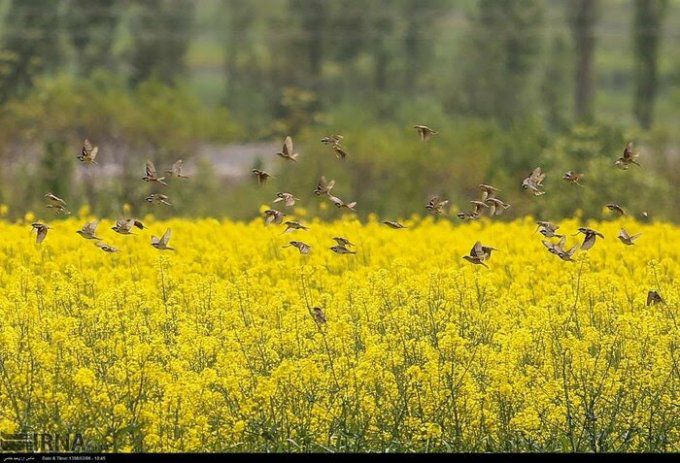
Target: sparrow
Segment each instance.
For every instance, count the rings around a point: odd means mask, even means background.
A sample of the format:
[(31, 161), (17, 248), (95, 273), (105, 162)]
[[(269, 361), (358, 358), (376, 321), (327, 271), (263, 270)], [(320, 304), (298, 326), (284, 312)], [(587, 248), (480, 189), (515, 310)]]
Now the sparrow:
[(631, 164), (640, 165), (637, 161), (639, 155), (633, 152), (633, 142), (628, 142), (623, 152), (622, 156), (615, 161), (614, 165), (619, 168), (623, 170), (627, 170)]
[(434, 135), (438, 134), (438, 132), (424, 125), (414, 125), (413, 127), (416, 129), (420, 137), (421, 141), (426, 141), (430, 140), (433, 136)]
[(477, 241), (471, 250), (469, 255), (462, 256), (463, 258), (474, 264), (482, 265), (487, 268), (489, 267), (483, 262), (489, 259), (492, 251), (498, 249), (488, 246), (482, 245), (481, 242)]
[(293, 142), (291, 137), (287, 136), (284, 141), (283, 147), (281, 152), (276, 153), (277, 155), (286, 160), (297, 162), (298, 153), (294, 153)]
[(169, 227), (165, 232), (160, 239), (155, 236), (151, 236), (151, 245), (155, 248), (159, 250), (169, 250), (174, 251), (175, 249), (168, 246), (168, 243), (172, 235), (172, 231)]
[(48, 231), (48, 230), (52, 228), (48, 226), (39, 222), (33, 222), (32, 225), (32, 230), (35, 230), (37, 234), (36, 239), (36, 244), (38, 244), (42, 243), (47, 235)]
[(604, 235), (597, 231), (586, 227), (579, 227), (577, 234), (582, 232), (585, 236), (584, 240), (581, 246), (581, 250), (585, 251), (593, 247), (595, 243), (596, 239), (598, 236), (604, 239)]
[(474, 210), (471, 214), (476, 218), (480, 217), (482, 214), (484, 209), (488, 209), (490, 207), (484, 202), (475, 200), (471, 200), (470, 203), (474, 205)]
[(549, 228), (544, 227), (540, 226), (539, 231), (544, 237), (549, 238), (555, 237), (560, 238), (564, 237), (564, 235), (559, 234), (555, 233), (555, 229)]
[(119, 219), (116, 223), (111, 229), (120, 234), (127, 235), (132, 234), (131, 230), (133, 226), (143, 230), (145, 227), (142, 222), (136, 219)]
[(325, 177), (321, 176), (313, 193), (318, 196), (325, 194), (330, 194), (331, 189), (335, 186), (335, 180), (331, 180), (327, 182)]
[(157, 203), (163, 204), (168, 206), (172, 206), (172, 204), (168, 202), (168, 196), (164, 194), (149, 194), (145, 199), (147, 202), (152, 203), (156, 202)]
[(303, 225), (298, 222), (292, 221), (286, 221), (285, 223), (286, 227), (286, 231), (285, 229), (283, 233), (286, 233), (290, 231), (295, 230), (301, 229), (304, 230), (308, 230), (309, 228)]
[(488, 206), (489, 210), (489, 215), (491, 216), (498, 215), (502, 215), (503, 211), (508, 209), (510, 206), (509, 204), (504, 202), (498, 198), (494, 197), (489, 197), (483, 202)]
[(356, 254), (356, 252), (348, 249), (344, 246), (340, 245), (336, 245), (329, 248), (336, 253), (341, 254)]
[(183, 178), (189, 178), (189, 177), (182, 174), (183, 166), (183, 161), (184, 160), (180, 159), (175, 162), (169, 170), (166, 170), (166, 174), (168, 177)]
[(345, 238), (341, 237), (334, 237), (333, 240), (337, 242), (339, 246), (346, 247), (350, 247), (355, 245)]
[(95, 234), (98, 225), (98, 221), (95, 221), (87, 223), (79, 230), (76, 231), (79, 235), (86, 239), (101, 240)]
[(118, 251), (118, 249), (102, 241), (99, 241), (95, 243), (95, 245), (104, 251), (109, 253), (113, 253)]
[(609, 210), (610, 212), (615, 213), (619, 216), (625, 215), (625, 212), (622, 207), (614, 203), (609, 203), (605, 205)]
[(320, 307), (314, 307), (312, 310), (313, 317), (316, 323), (319, 324), (325, 324), (327, 321), (326, 317), (324, 313)]
[(341, 208), (346, 208), (352, 211), (355, 211), (356, 202), (345, 203), (339, 198), (332, 195), (328, 194), (329, 199), (336, 207)]
[(291, 207), (294, 206), (296, 201), (299, 201), (299, 198), (296, 197), (290, 193), (281, 192), (277, 192), (279, 193), (276, 193), (276, 199), (273, 200), (273, 203), (278, 203), (276, 202), (284, 201), (284, 205), (287, 207)]
[(62, 213), (67, 215), (71, 214), (64, 200), (51, 193), (48, 193), (43, 196), (51, 202), (45, 207), (55, 209), (58, 213)]
[(158, 177), (154, 163), (147, 159), (145, 169), (145, 176), (141, 179), (147, 182), (153, 182), (158, 183), (162, 185), (168, 185), (164, 181), (165, 177)]
[(563, 178), (566, 182), (574, 184), (581, 185), (581, 183), (580, 182), (584, 175), (571, 170), (566, 172), (563, 176)]
[(500, 192), (500, 190), (490, 185), (482, 184), (478, 185), (482, 193), (482, 197), (481, 200), (484, 201), (488, 199), (495, 198), (496, 194)]
[(337, 159), (344, 160), (347, 156), (347, 152), (338, 144), (333, 144), (331, 146), (336, 155)]
[(285, 247), (283, 248), (290, 247), (294, 247), (298, 249), (300, 253), (301, 254), (305, 255), (309, 254), (311, 250), (310, 246), (300, 241), (290, 241), (288, 245), (282, 247)]
[(400, 223), (396, 221), (392, 221), (386, 220), (387, 221), (383, 221), (383, 223), (391, 228), (396, 229), (398, 229), (407, 228), (407, 227)]
[(619, 235), (617, 236), (619, 240), (623, 243), (627, 245), (634, 245), (634, 241), (641, 236), (641, 232), (633, 235), (629, 235), (627, 231), (625, 229), (621, 229)]
[(328, 145), (332, 145), (341, 144), (343, 140), (344, 136), (337, 134), (336, 134), (324, 137), (321, 139), (321, 143)]
[(258, 184), (262, 185), (266, 183), (267, 181), (271, 176), (270, 174), (262, 170), (256, 169), (252, 169), (252, 171), (251, 171), (256, 178), (258, 182)]
[(93, 146), (89, 140), (85, 139), (82, 146), (80, 154), (76, 157), (82, 162), (88, 164), (97, 164), (95, 160), (98, 153), (98, 146)]
[(579, 247), (578, 245), (573, 246), (571, 249), (567, 250), (565, 248), (566, 241), (566, 237), (562, 236), (558, 244), (555, 244), (549, 241), (543, 240), (542, 242), (544, 246), (548, 249), (548, 251), (558, 256), (563, 260), (568, 261), (573, 261), (572, 257)]
[(285, 214), (277, 210), (272, 209), (264, 210), (264, 221), (266, 226), (272, 223), (281, 224), (283, 218)]
[(463, 220), (474, 220), (479, 218), (479, 214), (476, 212), (467, 212), (464, 211), (456, 213), (457, 217)]
[(449, 204), (449, 200), (441, 200), (441, 196), (436, 195), (431, 197), (427, 203), (425, 207), (430, 212), (434, 215), (438, 215), (445, 214), (444, 207)]
[(542, 187), (542, 183), (545, 178), (545, 174), (542, 172), (540, 167), (536, 167), (532, 172), (529, 177), (525, 178), (522, 183), (522, 188), (531, 190), (535, 196), (544, 194), (546, 192), (541, 190)]
[(548, 221), (540, 221), (540, 220), (536, 222), (538, 226), (536, 230), (539, 230), (540, 228), (544, 228), (549, 230), (553, 232), (560, 228), (560, 226), (552, 223)]
[(652, 290), (651, 289), (648, 293), (647, 298), (646, 305), (649, 306), (659, 303), (663, 303), (665, 302), (661, 295), (656, 291)]

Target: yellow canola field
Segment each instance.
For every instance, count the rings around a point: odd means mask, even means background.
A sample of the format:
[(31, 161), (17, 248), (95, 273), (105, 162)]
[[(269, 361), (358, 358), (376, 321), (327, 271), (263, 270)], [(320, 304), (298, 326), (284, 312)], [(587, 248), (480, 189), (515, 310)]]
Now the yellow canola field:
[[(566, 262), (545, 250), (532, 218), (505, 223), (483, 220), (465, 224), (413, 218), (405, 230), (393, 230), (373, 219), (364, 224), (348, 217), (332, 224), (309, 220), (310, 230), (282, 234), (283, 225), (264, 226), (261, 220), (246, 224), (212, 219), (153, 221), (133, 236), (116, 235), (104, 220), (96, 234), (120, 251), (109, 255), (75, 233), (86, 220), (71, 219), (48, 223), (53, 227), (39, 247), (29, 225), (0, 223), (0, 432), (82, 433), (87, 448), (111, 451), (573, 451), (680, 451), (679, 383), (680, 226), (662, 223), (642, 224), (626, 219), (588, 225), (606, 235), (590, 251), (576, 253), (576, 263)], [(477, 239), (496, 248), (485, 268), (462, 259)], [(357, 255), (339, 255), (328, 250), (337, 235), (355, 242)], [(158, 236), (171, 227), (173, 251), (160, 252), (150, 245), (150, 234)], [(634, 246), (624, 246), (616, 237), (621, 227), (643, 234)], [(313, 247), (309, 257), (283, 244), (298, 239)], [(666, 302), (646, 306), (647, 291), (657, 290)], [(317, 325), (309, 309), (321, 306), (328, 323)], [(559, 232), (574, 233), (581, 222), (562, 221)], [(583, 238), (569, 236), (569, 245)]]

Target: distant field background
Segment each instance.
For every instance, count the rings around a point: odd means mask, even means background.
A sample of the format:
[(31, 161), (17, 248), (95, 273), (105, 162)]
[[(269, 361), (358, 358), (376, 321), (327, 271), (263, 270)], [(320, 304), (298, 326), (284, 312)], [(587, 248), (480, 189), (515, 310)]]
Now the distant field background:
[[(616, 201), (636, 216), (646, 210), (652, 219), (680, 220), (680, 91), (680, 1), (586, 0), (560, 1), (524, 0), (508, 1), (400, 0), (365, 3), (354, 0), (259, 0), (45, 1), (0, 1), (2, 48), (0, 54), (0, 198), (6, 218), (17, 219), (30, 210), (48, 219), (41, 198), (48, 190), (66, 199), (74, 211), (86, 206), (98, 215), (119, 216), (127, 203), (135, 214), (217, 216), (250, 219), (281, 190), (297, 194), (310, 214), (333, 218), (340, 212), (320, 209), (311, 192), (320, 174), (337, 180), (336, 193), (343, 199), (357, 201), (360, 218), (374, 211), (382, 216), (405, 217), (421, 212), (429, 195), (440, 194), (451, 200), (453, 211), (466, 209), (480, 182), (496, 184), (512, 205), (508, 218), (531, 214), (555, 219), (564, 216), (604, 217), (603, 204)], [(193, 179), (167, 189), (175, 207), (171, 210), (152, 209), (143, 201), (150, 188), (140, 180), (146, 158), (162, 170), (181, 157)], [(578, 56), (576, 21), (578, 11), (587, 11), (580, 19), (592, 19), (592, 32), (581, 30), (580, 39), (594, 37), (592, 67), (593, 94), (585, 111), (574, 107)], [(642, 118), (634, 97), (646, 75), (635, 70), (653, 67), (644, 57), (655, 40), (657, 60), (650, 117)], [(548, 172), (545, 197), (529, 202), (518, 185), (538, 164)], [(630, 139), (641, 152), (642, 168), (619, 172), (611, 166)], [(98, 167), (87, 170), (74, 159), (85, 136), (101, 147)], [(349, 158), (342, 164), (318, 140), (329, 133), (343, 133)], [(286, 134), (294, 137), (301, 162), (291, 167), (274, 156)], [(263, 188), (256, 188), (248, 172), (258, 165), (272, 171), (276, 178)], [(571, 168), (585, 173), (584, 188), (571, 189), (559, 178)], [(441, 133), (428, 144), (418, 142), (413, 124), (427, 124)]]

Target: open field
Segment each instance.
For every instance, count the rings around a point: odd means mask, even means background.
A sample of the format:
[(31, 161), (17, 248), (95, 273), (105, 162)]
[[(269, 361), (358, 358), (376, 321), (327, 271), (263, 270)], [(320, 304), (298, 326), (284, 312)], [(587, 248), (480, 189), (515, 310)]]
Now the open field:
[[(283, 234), (281, 226), (204, 219), (156, 221), (150, 216), (136, 236), (116, 235), (105, 220), (96, 234), (119, 251), (109, 255), (74, 233), (86, 218), (53, 222), (44, 243), (36, 245), (29, 224), (0, 224), (0, 384), (0, 431), (81, 432), (87, 446), (112, 451), (492, 451), (512, 450), (583, 451), (680, 451), (679, 386), (680, 226), (662, 223), (642, 224), (629, 220), (588, 224), (606, 237), (568, 263), (546, 251), (530, 217), (505, 224), (483, 220), (463, 225), (429, 219), (404, 220), (409, 229), (392, 230), (373, 219), (364, 224), (346, 217), (332, 224), (309, 219), (310, 230)], [(463, 261), (476, 239), (497, 249), (484, 267)], [(169, 226), (175, 232), (169, 244), (178, 250), (161, 252), (149, 246), (150, 234), (158, 236)], [(328, 250), (337, 235), (354, 242), (357, 255), (338, 255)], [(643, 234), (633, 247), (616, 239), (620, 227)], [(311, 255), (303, 256), (294, 248), (282, 248), (291, 239), (312, 245)], [(647, 291), (657, 289), (666, 302), (646, 306)], [(581, 223), (566, 219), (558, 231), (572, 234)], [(316, 323), (311, 307), (322, 307), (327, 323)]]

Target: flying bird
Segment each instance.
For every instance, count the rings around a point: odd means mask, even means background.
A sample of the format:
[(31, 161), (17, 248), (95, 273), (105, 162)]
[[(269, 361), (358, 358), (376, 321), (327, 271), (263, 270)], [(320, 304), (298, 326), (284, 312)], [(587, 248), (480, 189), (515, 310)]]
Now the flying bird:
[(148, 160), (147, 159), (145, 167), (145, 176), (141, 179), (147, 182), (153, 183), (157, 183), (163, 185), (168, 185), (164, 181), (165, 177), (158, 177), (156, 169), (152, 161)]
[(604, 240), (604, 235), (597, 231), (586, 227), (579, 227), (576, 234), (581, 233), (585, 235), (584, 241), (581, 246), (581, 250), (586, 251), (593, 247), (598, 236)]
[(252, 169), (252, 171), (251, 171), (256, 178), (258, 182), (258, 184), (262, 185), (266, 183), (267, 181), (271, 176), (270, 174), (262, 170), (258, 169)]
[(294, 151), (292, 138), (289, 136), (287, 136), (284, 141), (283, 147), (281, 152), (275, 153), (285, 160), (297, 162), (298, 153), (295, 153)]
[(283, 218), (285, 214), (277, 210), (272, 209), (264, 210), (264, 221), (266, 226), (272, 223), (281, 224)]
[(156, 203), (163, 204), (168, 206), (172, 206), (172, 204), (168, 201), (169, 199), (167, 195), (163, 194), (150, 194), (144, 199), (148, 202), (151, 203)]
[(339, 198), (335, 196), (328, 194), (329, 199), (336, 207), (341, 208), (345, 208), (352, 211), (355, 211), (356, 202), (345, 203)]
[(665, 302), (661, 295), (656, 291), (652, 290), (651, 289), (648, 293), (647, 298), (646, 305), (649, 306), (659, 303), (663, 303)]
[(283, 246), (284, 248), (289, 247), (294, 247), (298, 249), (300, 253), (304, 255), (309, 254), (311, 250), (310, 246), (300, 241), (290, 241), (288, 245)]
[(634, 165), (641, 166), (637, 160), (639, 154), (633, 152), (633, 142), (628, 142), (623, 152), (622, 156), (615, 161), (614, 165), (620, 169), (625, 170), (629, 168), (631, 164), (636, 164)]
[(531, 190), (533, 194), (537, 196), (546, 193), (541, 188), (543, 187), (542, 183), (546, 175), (542, 171), (540, 167), (536, 167), (532, 172), (529, 177), (525, 178), (522, 183), (522, 188)]
[(286, 228), (283, 233), (286, 233), (290, 231), (303, 229), (301, 230), (309, 230), (309, 228), (295, 221), (287, 221), (284, 223), (286, 226)]
[(95, 245), (104, 251), (108, 253), (114, 253), (118, 251), (118, 249), (102, 241), (99, 241), (95, 243)]
[(571, 171), (567, 171), (563, 176), (563, 178), (567, 183), (576, 184), (582, 186), (580, 182), (583, 178), (583, 174), (570, 170)]
[(174, 248), (168, 246), (168, 243), (172, 235), (172, 231), (169, 227), (165, 232), (160, 239), (155, 236), (151, 236), (151, 245), (155, 248), (159, 250), (169, 250), (174, 251)]
[(32, 231), (35, 231), (37, 233), (36, 238), (36, 244), (41, 244), (47, 236), (48, 230), (52, 228), (48, 226), (39, 222), (32, 222)]
[(321, 176), (313, 193), (318, 196), (325, 194), (329, 194), (335, 184), (335, 180), (326, 181), (325, 176)]
[(407, 228), (407, 227), (400, 223), (396, 221), (392, 221), (386, 220), (382, 222), (391, 228), (396, 229), (400, 229)]
[(62, 213), (67, 215), (71, 214), (64, 200), (51, 193), (44, 194), (44, 196), (50, 203), (45, 206), (48, 208), (55, 209), (58, 213)]
[(482, 265), (487, 268), (489, 267), (483, 262), (490, 258), (492, 251), (498, 249), (488, 246), (483, 245), (478, 240), (473, 247), (468, 255), (463, 256), (463, 258), (474, 264)]
[(278, 192), (277, 194), (276, 192), (276, 197), (273, 201), (273, 203), (275, 203), (283, 201), (286, 207), (290, 207), (294, 206), (296, 201), (299, 201), (299, 198), (295, 197), (293, 194), (284, 192)]
[(617, 236), (619, 240), (623, 243), (627, 245), (634, 245), (634, 241), (641, 236), (641, 233), (633, 234), (635, 235), (630, 235), (626, 230), (622, 228), (620, 231), (619, 235)]
[(615, 213), (619, 216), (625, 215), (625, 212), (622, 207), (614, 203), (609, 203), (604, 206), (608, 208), (610, 212)]
[(336, 241), (339, 246), (348, 247), (354, 246), (354, 244), (350, 242), (350, 241), (343, 237), (333, 237), (333, 240)]
[(341, 254), (356, 254), (356, 252), (348, 249), (345, 246), (338, 245), (330, 247), (330, 249), (336, 253)]
[(86, 239), (101, 240), (95, 235), (98, 224), (98, 221), (95, 221), (84, 224), (81, 229), (76, 231), (79, 235)]
[(438, 215), (445, 214), (444, 208), (449, 204), (449, 200), (442, 200), (440, 196), (436, 195), (431, 197), (427, 203), (425, 207), (428, 211), (434, 215)]
[(133, 234), (131, 231), (134, 226), (142, 230), (145, 228), (144, 224), (140, 221), (136, 219), (119, 219), (116, 223), (111, 229), (120, 234), (127, 235)]
[(324, 137), (321, 139), (321, 143), (328, 145), (332, 145), (341, 144), (344, 138), (343, 136), (338, 134), (328, 136)]
[(169, 170), (166, 170), (166, 174), (168, 177), (183, 178), (188, 179), (189, 177), (185, 175), (184, 176), (182, 172), (183, 168), (183, 161), (184, 160), (180, 159), (173, 163), (173, 164)]
[(482, 193), (482, 197), (481, 200), (484, 201), (488, 199), (494, 198), (501, 190), (498, 189), (490, 185), (484, 184), (480, 184), (479, 187)]
[(489, 210), (489, 215), (492, 216), (496, 215), (500, 215), (506, 210), (510, 207), (510, 204), (506, 203), (498, 198), (494, 197), (489, 197), (483, 202), (488, 206)]
[(342, 135), (331, 135), (320, 139), (323, 144), (331, 146), (336, 155), (337, 159), (344, 160), (347, 156), (347, 154), (342, 147), (343, 137)]
[(421, 141), (429, 141), (434, 135), (438, 134), (438, 132), (424, 125), (414, 125), (413, 127), (416, 129), (420, 137)]
[(81, 151), (77, 158), (82, 162), (89, 165), (93, 164), (97, 164), (95, 160), (98, 153), (98, 146), (93, 146), (89, 140), (85, 139), (82, 146)]
[(566, 237), (562, 235), (559, 243), (555, 244), (549, 241), (543, 240), (542, 242), (544, 246), (548, 249), (548, 251), (558, 256), (563, 260), (568, 261), (573, 261), (572, 257), (579, 248), (578, 244), (567, 250), (565, 247), (566, 243)]

